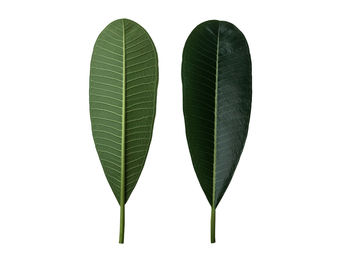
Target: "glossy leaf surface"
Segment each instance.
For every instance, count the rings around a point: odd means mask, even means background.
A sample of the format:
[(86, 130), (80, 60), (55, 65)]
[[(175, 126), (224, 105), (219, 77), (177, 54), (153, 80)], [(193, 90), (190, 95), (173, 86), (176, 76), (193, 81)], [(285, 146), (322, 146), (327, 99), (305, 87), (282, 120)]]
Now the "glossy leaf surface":
[(247, 42), (240, 30), (230, 23), (222, 21), (211, 20), (198, 25), (192, 32), (186, 42), (183, 53), (182, 72), (183, 94), (183, 109), (184, 113), (187, 139), (194, 168), (202, 188), (213, 210), (215, 223), (215, 210), (226, 190), (231, 180), (241, 155), (247, 135), (250, 116), (252, 95), (251, 66), (250, 54)]

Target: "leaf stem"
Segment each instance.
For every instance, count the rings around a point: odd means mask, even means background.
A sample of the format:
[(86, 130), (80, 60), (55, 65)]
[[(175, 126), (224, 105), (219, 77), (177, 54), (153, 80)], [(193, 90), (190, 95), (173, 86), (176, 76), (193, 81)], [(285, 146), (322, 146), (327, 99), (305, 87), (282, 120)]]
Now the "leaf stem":
[(124, 204), (121, 204), (120, 207), (120, 226), (119, 239), (119, 243), (122, 244), (124, 243), (124, 237), (125, 221), (125, 208)]
[(212, 206), (211, 213), (211, 243), (215, 243), (215, 227), (216, 213), (215, 208), (216, 207)]

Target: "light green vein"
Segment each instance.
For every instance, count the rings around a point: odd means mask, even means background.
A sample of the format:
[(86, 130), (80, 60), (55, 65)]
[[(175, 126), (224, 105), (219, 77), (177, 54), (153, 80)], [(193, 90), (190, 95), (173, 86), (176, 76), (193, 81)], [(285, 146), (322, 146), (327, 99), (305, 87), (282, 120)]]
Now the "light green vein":
[(125, 31), (124, 18), (122, 21), (123, 41), (123, 79), (122, 84), (123, 82), (122, 91), (122, 131), (121, 152), (121, 196), (120, 198), (121, 202), (120, 206), (124, 205), (125, 193), (125, 106), (126, 102), (125, 104), (126, 93), (125, 95), (126, 87), (126, 75), (125, 68), (126, 55), (125, 46)]
[(212, 199), (212, 206), (215, 210), (215, 204), (216, 176), (216, 150), (217, 125), (217, 107), (218, 87), (218, 70), (219, 50), (219, 39), (220, 23), (219, 25), (217, 38), (216, 57), (216, 67), (215, 86), (215, 104), (214, 123), (214, 144), (213, 163), (213, 180)]

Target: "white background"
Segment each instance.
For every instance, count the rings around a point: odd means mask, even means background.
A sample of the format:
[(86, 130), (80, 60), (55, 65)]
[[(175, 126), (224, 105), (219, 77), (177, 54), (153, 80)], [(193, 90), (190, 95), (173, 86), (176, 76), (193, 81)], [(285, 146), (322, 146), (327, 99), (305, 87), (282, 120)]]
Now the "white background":
[[(0, 12), (0, 261), (5, 263), (18, 262), (284, 262), (350, 262), (350, 170), (349, 166), (350, 144), (350, 59), (349, 8), (348, 1), (247, 1), (189, 1), (34, 1), (1, 1)], [(210, 244), (210, 207), (195, 176), (186, 142), (182, 109), (181, 58), (185, 40), (196, 25), (208, 19), (226, 20), (235, 24), (245, 35), (250, 46), (253, 66), (253, 108), (247, 143), (234, 177), (217, 210), (217, 244)], [(146, 164), (139, 181), (126, 206), (125, 245), (118, 245), (119, 207), (105, 178), (95, 150), (90, 127), (88, 96), (90, 59), (94, 43), (99, 33), (111, 21), (125, 17), (140, 23), (152, 37), (159, 55), (160, 78), (154, 134)]]

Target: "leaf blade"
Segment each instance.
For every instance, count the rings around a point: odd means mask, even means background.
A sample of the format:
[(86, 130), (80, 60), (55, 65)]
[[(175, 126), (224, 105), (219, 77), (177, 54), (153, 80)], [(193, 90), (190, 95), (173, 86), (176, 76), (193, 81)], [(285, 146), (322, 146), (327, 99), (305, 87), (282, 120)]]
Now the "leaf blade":
[(156, 101), (158, 78), (158, 60), (155, 47), (147, 32), (139, 24), (127, 19), (120, 19), (109, 24), (101, 33), (96, 41), (91, 61), (90, 74), (90, 116), (94, 141), (104, 172), (115, 196), (120, 204), (126, 203), (135, 187), (144, 165), (151, 141), (156, 108)]
[(198, 25), (192, 32), (186, 42), (183, 53), (182, 71), (183, 93), (183, 108), (185, 120), (186, 134), (193, 165), (202, 188), (210, 204), (215, 208), (219, 203), (231, 180), (243, 149), (249, 125), (251, 98), (251, 65), (248, 45), (242, 33), (233, 25), (227, 22), (212, 20)]

